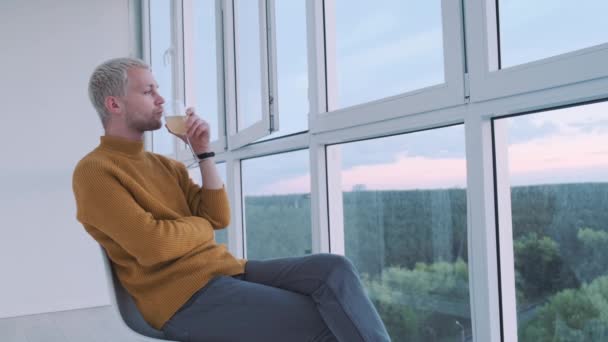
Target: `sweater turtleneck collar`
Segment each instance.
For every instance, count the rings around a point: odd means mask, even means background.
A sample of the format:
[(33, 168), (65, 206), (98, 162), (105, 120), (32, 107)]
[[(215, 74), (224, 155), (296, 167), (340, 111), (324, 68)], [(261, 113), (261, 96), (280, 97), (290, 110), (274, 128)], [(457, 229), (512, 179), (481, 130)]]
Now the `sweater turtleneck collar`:
[(144, 145), (143, 141), (134, 141), (125, 139), (125, 138), (113, 136), (100, 136), (100, 148), (117, 152), (133, 157), (139, 157), (143, 155), (144, 151)]

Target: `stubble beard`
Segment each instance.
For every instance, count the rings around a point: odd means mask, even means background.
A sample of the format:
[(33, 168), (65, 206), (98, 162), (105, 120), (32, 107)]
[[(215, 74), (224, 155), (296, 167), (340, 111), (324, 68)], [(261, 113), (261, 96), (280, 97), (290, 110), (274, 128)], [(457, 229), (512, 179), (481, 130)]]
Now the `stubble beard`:
[(147, 131), (151, 131), (159, 129), (162, 127), (162, 123), (160, 119), (156, 119), (155, 114), (151, 112), (149, 115), (142, 117), (141, 113), (133, 113), (127, 117), (127, 123), (129, 127), (142, 133)]

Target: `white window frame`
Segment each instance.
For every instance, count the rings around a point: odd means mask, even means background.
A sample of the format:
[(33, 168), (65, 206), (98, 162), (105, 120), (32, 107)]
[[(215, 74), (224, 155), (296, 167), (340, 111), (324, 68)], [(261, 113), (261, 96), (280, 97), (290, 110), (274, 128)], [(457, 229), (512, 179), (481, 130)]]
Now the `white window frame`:
[[(347, 124), (353, 126), (376, 122), (465, 103), (465, 80), (464, 41), (462, 19), (462, 7), (460, 1), (446, 0), (441, 0), (444, 66), (444, 83), (365, 103), (344, 108), (336, 109), (335, 101), (337, 93), (337, 87), (335, 71), (336, 56), (335, 49), (335, 0), (324, 0), (322, 5), (317, 0), (313, 4), (309, 15), (319, 16), (322, 23), (324, 14), (325, 33), (315, 35), (315, 51), (319, 52), (312, 58), (323, 58), (323, 61), (314, 61), (318, 66), (326, 62), (328, 67), (318, 71), (317, 77), (327, 80), (326, 96), (328, 100), (327, 112), (311, 112), (312, 119), (309, 126), (312, 133), (319, 133), (343, 127)], [(312, 19), (318, 23), (319, 19)], [(374, 113), (373, 117), (368, 113)]]
[(499, 69), (497, 17), (496, 0), (483, 0), (479, 1), (465, 1), (465, 13), (467, 20), (466, 28), (471, 84), (471, 101), (478, 102), (494, 98), (509, 96), (601, 78), (608, 76), (608, 68), (605, 61), (608, 60), (608, 43), (573, 51), (566, 53), (503, 69)]
[[(185, 63), (186, 59), (186, 52), (184, 48), (184, 28), (184, 0), (172, 1), (172, 35), (174, 43), (171, 52), (172, 59), (173, 73), (173, 100), (181, 100), (183, 105), (186, 105)], [(177, 137), (171, 136), (175, 147), (175, 159), (182, 160), (192, 159), (192, 153), (187, 150), (187, 145)]]
[[(330, 216), (344, 217), (339, 210), (329, 208), (329, 201), (341, 200), (335, 195), (336, 174), (337, 165), (328, 165), (327, 145), (342, 143), (464, 123), (467, 173), (467, 206), (468, 260), (472, 328), (474, 341), (517, 341), (517, 324), (513, 267), (510, 201), (505, 175), (508, 166), (504, 133), (498, 128), (492, 130), (492, 118), (519, 113), (608, 98), (608, 76), (604, 60), (604, 45), (565, 54), (507, 69), (491, 71), (487, 36), (488, 5), (494, 0), (470, 1), (442, 0), (442, 21), (444, 33), (444, 59), (453, 66), (446, 68), (446, 84), (419, 90), (335, 111), (329, 111), (328, 94), (332, 92), (332, 75), (325, 75), (325, 38), (323, 13), (325, 9), (323, 0), (306, 0), (309, 90), (309, 131), (252, 144), (253, 140), (233, 140), (236, 133), (236, 89), (232, 0), (219, 0), (222, 5), (224, 44), (224, 77), (226, 116), (226, 128), (228, 132), (227, 150), (217, 150), (216, 162), (226, 162), (227, 182), (226, 187), (232, 206), (232, 222), (228, 230), (228, 247), (238, 257), (246, 257), (246, 236), (243, 218), (243, 197), (241, 183), (241, 160), (308, 148), (310, 153), (312, 246), (314, 252), (344, 253), (344, 228), (334, 221), (330, 226)], [(143, 15), (144, 54), (149, 59), (149, 44), (148, 17)], [(271, 54), (267, 63), (269, 76), (277, 68)], [(463, 12), (466, 19), (466, 59), (465, 52)], [(274, 19), (270, 19), (270, 27), (266, 35), (272, 35)], [(269, 82), (276, 81), (276, 75), (265, 78)], [(145, 13), (148, 0), (143, 0), (142, 5)], [(372, 119), (366, 113), (380, 113)], [(273, 9), (275, 0), (266, 0)], [(276, 94), (270, 85), (268, 94)], [(549, 75), (563, 71), (569, 70), (561, 75)], [(275, 43), (270, 38), (268, 47)]]
[(496, 228), (496, 239), (498, 239), (499, 257), (497, 264), (499, 268), (500, 276), (498, 280), (500, 283), (500, 292), (502, 312), (503, 319), (502, 324), (503, 335), (505, 341), (517, 341), (518, 335), (515, 277), (515, 263), (513, 246), (511, 185), (509, 174), (508, 147), (508, 126), (506, 121), (500, 121), (492, 120), (491, 125), (493, 140), (494, 150), (492, 151), (496, 167), (494, 180), (495, 184), (495, 201), (496, 205), (495, 220), (498, 224)]
[[(310, 131), (306, 135), (310, 137), (309, 145), (311, 173), (311, 198), (312, 252), (317, 253), (321, 252), (328, 253), (332, 251), (330, 241), (334, 238), (330, 234), (336, 235), (336, 229), (340, 233), (339, 228), (330, 228), (329, 187), (327, 169), (327, 153), (326, 146)], [(309, 108), (308, 125), (310, 129), (314, 113), (327, 112), (327, 99), (323, 43), (324, 35), (324, 24), (322, 2), (318, 1), (306, 1), (306, 10), (307, 50), (308, 72), (308, 88)], [(333, 241), (339, 244), (344, 245), (343, 241), (339, 242)]]
[[(225, 111), (224, 78), (223, 45), (223, 25), (222, 4), (222, 0), (215, 0), (216, 34), (216, 54), (217, 82), (218, 96), (217, 100), (218, 108), (217, 118), (218, 126), (218, 135), (211, 143), (211, 149), (215, 151), (222, 151), (227, 148), (226, 139)], [(194, 21), (195, 21), (193, 9), (195, 0), (183, 0), (183, 30), (184, 64), (184, 87), (185, 101), (186, 105), (196, 104), (196, 85), (197, 83), (195, 70), (197, 62), (195, 59), (194, 48), (193, 38), (197, 34), (194, 31)], [(181, 144), (184, 148), (179, 151), (178, 156), (180, 160), (185, 160), (191, 157), (191, 153), (185, 149), (185, 144)], [(206, 115), (213, 113), (202, 113)]]
[[(142, 27), (141, 31), (142, 39), (142, 59), (149, 64), (151, 63), (151, 35), (150, 24), (151, 26), (149, 0), (143, 0), (141, 3), (141, 23)], [(153, 135), (152, 131), (146, 131), (144, 134), (144, 148), (149, 151), (152, 151), (153, 147)]]
[[(174, 0), (171, 9), (172, 46), (166, 53), (171, 59), (172, 69), (172, 81), (173, 87), (170, 92), (172, 98), (183, 100), (185, 105), (190, 105), (195, 98), (195, 74), (186, 72), (186, 70), (192, 70), (194, 62), (194, 49), (190, 44), (186, 44), (185, 40), (191, 40), (194, 33), (192, 12), (193, 0)], [(224, 75), (224, 60), (222, 48), (224, 44), (220, 36), (217, 40), (218, 98), (218, 134), (218, 138), (211, 142), (211, 149), (218, 151), (226, 150), (225, 98)], [(142, 32), (144, 45), (144, 60), (151, 64), (150, 37), (150, 0), (142, 0), (142, 9), (143, 17), (142, 24), (143, 28)], [(172, 137), (174, 149), (173, 157), (178, 160), (185, 161), (192, 159), (192, 154), (184, 143), (176, 137)], [(222, 7), (222, 0), (216, 0), (216, 22), (217, 34), (222, 35), (223, 22)], [(145, 136), (147, 148), (152, 149), (153, 133), (148, 131)]]
[(228, 149), (233, 150), (253, 142), (278, 130), (278, 111), (276, 98), (277, 94), (276, 67), (276, 40), (274, 32), (274, 1), (258, 0), (259, 18), (260, 50), (261, 90), (262, 118), (244, 129), (238, 130), (238, 122), (246, 108), (241, 108), (241, 103), (238, 99), (238, 63), (239, 56), (238, 47), (239, 35), (237, 22), (238, 10), (235, 0), (225, 0), (224, 21), (224, 29), (228, 34), (225, 46), (225, 65), (232, 71), (228, 76), (226, 83), (237, 94), (230, 99), (236, 103), (231, 106), (232, 111), (227, 111), (228, 133)]
[(494, 186), (493, 163), (494, 153), (492, 146), (491, 116), (484, 116), (482, 111), (474, 110), (467, 114), (465, 121), (466, 156), (467, 174), (467, 218), (469, 287), (471, 311), (471, 318), (474, 341), (514, 341), (506, 339), (501, 339), (501, 324), (505, 324), (501, 318), (500, 303), (498, 255), (496, 251), (497, 239), (495, 200), (501, 201), (505, 199), (497, 199)]

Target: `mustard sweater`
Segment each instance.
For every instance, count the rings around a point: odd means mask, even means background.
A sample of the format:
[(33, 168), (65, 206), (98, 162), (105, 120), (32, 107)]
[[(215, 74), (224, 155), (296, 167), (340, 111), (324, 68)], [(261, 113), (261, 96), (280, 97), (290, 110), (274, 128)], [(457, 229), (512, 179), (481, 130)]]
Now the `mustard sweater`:
[(77, 207), (77, 218), (92, 237), (101, 244), (112, 261), (115, 271), (123, 286), (133, 297), (138, 308), (148, 323), (158, 329), (198, 290), (202, 288), (212, 277), (219, 275), (234, 275), (243, 273), (245, 261), (236, 259), (227, 251), (226, 247), (215, 243), (213, 230), (229, 225), (230, 215), (229, 203), (224, 189), (214, 190), (202, 189), (190, 180), (188, 173), (182, 164), (162, 156), (144, 151), (143, 142), (134, 142), (115, 137), (102, 136), (100, 145), (79, 162), (74, 171), (73, 186)]

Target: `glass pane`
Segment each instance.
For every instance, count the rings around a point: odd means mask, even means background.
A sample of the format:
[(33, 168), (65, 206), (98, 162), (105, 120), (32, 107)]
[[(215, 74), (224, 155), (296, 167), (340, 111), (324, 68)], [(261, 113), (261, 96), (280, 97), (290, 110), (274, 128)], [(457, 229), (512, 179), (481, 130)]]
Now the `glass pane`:
[[(327, 150), (331, 160), (341, 160), (341, 169), (327, 176), (338, 180), (342, 193), (343, 226), (345, 239), (345, 255), (353, 261), (360, 273), (370, 296), (385, 323), (393, 341), (470, 341), (472, 337), (468, 279), (467, 236), (466, 171), (464, 137), (464, 130), (461, 125), (421, 132), (331, 146)], [(335, 203), (330, 203), (330, 215), (338, 214)], [(334, 224), (331, 229), (342, 229)]]
[(500, 39), (501, 49), (501, 63), (503, 68), (525, 63), (595, 45), (608, 42), (608, 26), (605, 18), (608, 11), (608, 0), (567, 1), (541, 0), (532, 1), (522, 0), (499, 0)]
[(194, 47), (194, 62), (191, 67), (195, 70), (186, 70), (196, 75), (194, 83), (195, 94), (196, 98), (191, 101), (187, 99), (188, 105), (196, 105), (197, 113), (210, 124), (211, 140), (217, 140), (219, 136), (219, 130), (218, 115), (223, 115), (225, 109), (220, 106), (219, 96), (223, 96), (221, 79), (223, 70), (218, 67), (218, 52), (218, 39), (221, 43), (221, 32), (217, 32), (216, 7), (216, 0), (193, 1), (193, 15), (194, 35), (193, 39)]
[(235, 13), (236, 59), (237, 97), (238, 123), (238, 131), (243, 130), (262, 119), (262, 91), (261, 84), (262, 74), (260, 56), (260, 18), (258, 6), (258, 1), (252, 0), (235, 0), (234, 7)]
[[(191, 178), (194, 182), (200, 186), (202, 186), (202, 176), (199, 168), (194, 168), (192, 169), (188, 169), (189, 174)], [(227, 228), (225, 229), (215, 230), (215, 238), (217, 243), (227, 244), (228, 239), (227, 238)], [(216, 166), (219, 174), (225, 185), (226, 183), (226, 163), (217, 163)]]
[(371, 2), (363, 0), (336, 0), (335, 17), (337, 100), (337, 109), (387, 97), (429, 86), (444, 83), (444, 68), (441, 11), (441, 1), (437, 0), (427, 1), (405, 0), (383, 0)]
[(307, 50), (306, 21), (306, 0), (298, 0), (294, 1), (275, 1), (276, 39), (277, 69), (278, 88), (279, 130), (261, 140), (270, 139), (307, 130), (309, 106), (308, 99), (308, 73)]
[[(173, 85), (172, 82), (172, 62), (171, 55), (167, 52), (172, 48), (171, 35), (171, 27), (172, 23), (171, 16), (171, 12), (172, 2), (163, 0), (150, 0), (150, 31), (151, 67), (162, 94), (165, 99), (171, 98)], [(152, 148), (155, 153), (174, 156), (174, 138), (164, 127), (152, 132)]]
[(243, 191), (247, 249), (247, 257), (251, 259), (263, 259), (302, 255), (311, 253), (312, 240), (311, 239), (309, 154), (308, 149), (292, 152), (251, 159), (242, 161), (242, 187)]
[(608, 151), (608, 102), (497, 120), (497, 124), (508, 125), (508, 153), (511, 190), (512, 220), (519, 342), (560, 341), (608, 341), (608, 229)]

